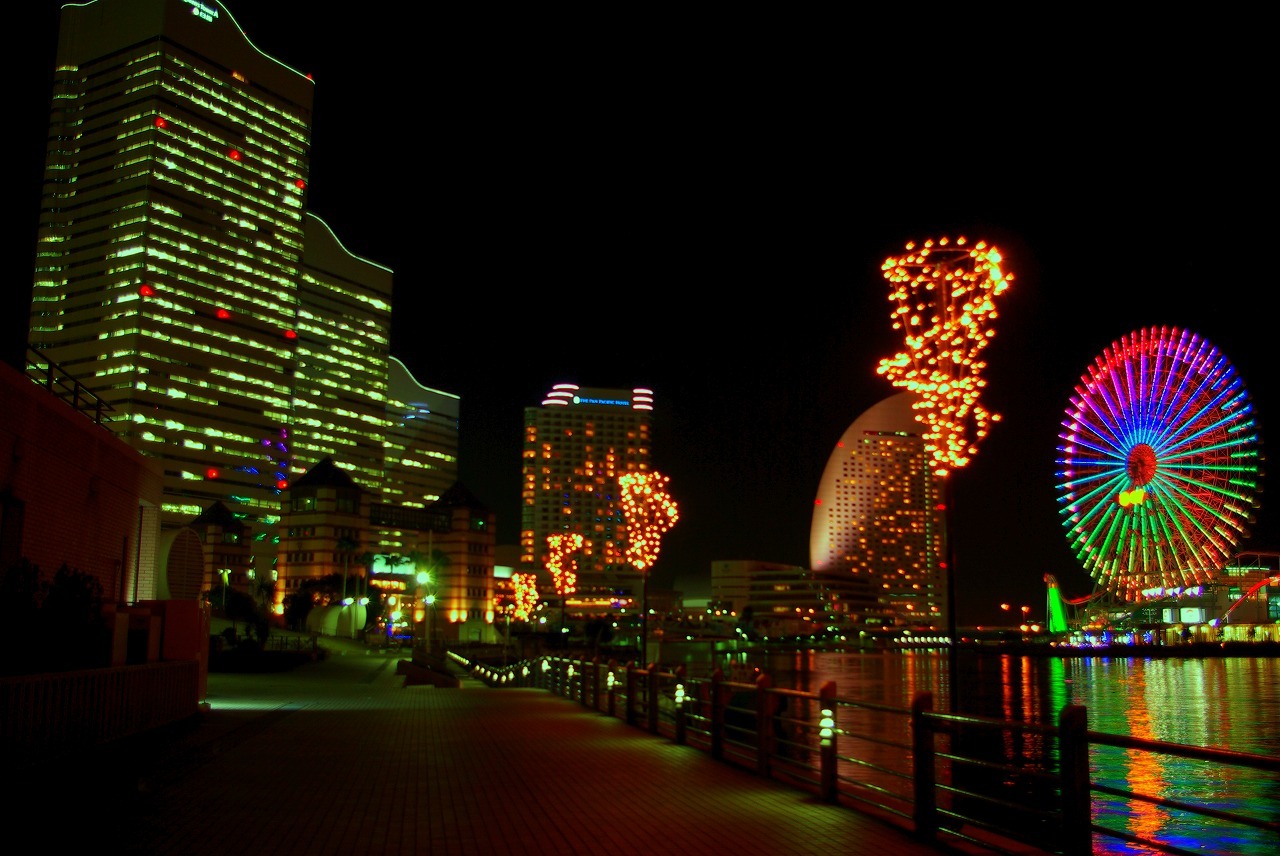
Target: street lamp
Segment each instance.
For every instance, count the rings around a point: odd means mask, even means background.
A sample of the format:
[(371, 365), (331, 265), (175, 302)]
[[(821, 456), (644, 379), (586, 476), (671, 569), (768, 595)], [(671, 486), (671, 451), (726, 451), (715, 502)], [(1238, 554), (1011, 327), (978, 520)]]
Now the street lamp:
[(418, 571), (416, 575), (415, 609), (413, 618), (417, 627), (419, 642), (418, 647), (425, 651), (427, 647), (427, 643), (425, 627), (426, 613), (425, 597), (426, 593), (426, 586), (430, 580), (430, 574), (425, 571)]

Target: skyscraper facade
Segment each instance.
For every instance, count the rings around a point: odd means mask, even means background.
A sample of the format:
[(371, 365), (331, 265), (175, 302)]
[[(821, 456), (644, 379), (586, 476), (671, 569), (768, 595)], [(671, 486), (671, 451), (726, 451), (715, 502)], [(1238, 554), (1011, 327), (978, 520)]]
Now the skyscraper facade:
[(306, 192), (309, 170), (313, 83), (256, 50), (219, 4), (160, 0), (101, 0), (62, 10), (33, 292), (30, 343), (115, 408), (114, 430), (134, 448), (165, 460), (163, 522), (189, 521), (219, 499), (257, 523), (278, 515), (278, 489), (289, 477)]
[(539, 407), (525, 407), (522, 472), (521, 567), (538, 575), (540, 592), (551, 591), (553, 582), (546, 568), (549, 535), (582, 535), (583, 546), (567, 558), (576, 563), (577, 593), (584, 597), (611, 598), (623, 592), (635, 596), (640, 576), (625, 560), (626, 530), (616, 479), (627, 471), (650, 472), (653, 395), (649, 389), (614, 389), (588, 388), (566, 383), (553, 386)]
[[(293, 478), (331, 456), (374, 498), (420, 505), (439, 497), (456, 477), (457, 397), (422, 388), (390, 354), (392, 271), (348, 252), (323, 222), (307, 211), (314, 82), (257, 49), (217, 0), (96, 0), (62, 9), (32, 296), (29, 344), (111, 407), (111, 430), (140, 452), (163, 461), (163, 502), (158, 516), (164, 531), (177, 531), (219, 502), (246, 525), (263, 576), (274, 562), (281, 498)], [(424, 417), (424, 400), (442, 401)], [(412, 392), (391, 393), (392, 379)]]
[(941, 478), (935, 475), (922, 437), (923, 427), (913, 418), (914, 393), (904, 392), (885, 399), (864, 412), (843, 434), (824, 467), (816, 498), (810, 532), (810, 564), (814, 571), (847, 573), (868, 580), (878, 605), (866, 616), (868, 624), (939, 629), (947, 628), (946, 521)]

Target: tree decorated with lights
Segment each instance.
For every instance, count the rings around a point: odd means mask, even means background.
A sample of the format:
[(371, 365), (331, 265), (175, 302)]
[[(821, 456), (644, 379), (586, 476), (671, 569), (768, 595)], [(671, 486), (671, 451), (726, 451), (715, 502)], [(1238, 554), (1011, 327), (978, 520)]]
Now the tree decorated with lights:
[(678, 520), (678, 506), (665, 489), (670, 479), (656, 471), (648, 472), (628, 472), (618, 478), (621, 509), (625, 521), (628, 540), (625, 553), (628, 562), (642, 575), (641, 638), (641, 655), (645, 655), (647, 639), (647, 577), (660, 552), (661, 538)]
[[(1002, 257), (997, 248), (982, 241), (972, 244), (962, 237), (953, 240), (946, 238), (906, 243), (905, 254), (887, 258), (882, 265), (882, 275), (890, 282), (891, 326), (904, 334), (904, 350), (879, 362), (877, 371), (897, 387), (914, 392), (914, 419), (923, 426), (922, 439), (936, 476), (944, 479), (954, 470), (966, 466), (977, 452), (977, 445), (1000, 415), (988, 412), (978, 401), (986, 382), (980, 377), (987, 364), (979, 357), (995, 333), (991, 323), (997, 318), (995, 299), (1009, 288), (1013, 276), (1001, 268)], [(950, 539), (943, 526), (948, 635), (954, 644), (956, 637), (954, 569)], [(952, 705), (955, 710), (956, 673), (954, 656), (950, 657)], [(943, 500), (943, 515), (950, 516), (950, 500)], [(944, 484), (950, 494), (948, 478)]]
[(578, 533), (554, 533), (546, 536), (548, 551), (544, 564), (551, 575), (555, 590), (561, 599), (562, 609), (562, 625), (567, 602), (567, 596), (577, 591), (577, 561), (570, 556), (581, 550), (584, 544), (584, 537)]
[(514, 600), (513, 607), (513, 616), (516, 620), (528, 621), (532, 615), (537, 603), (538, 593), (536, 582), (536, 573), (512, 573), (512, 580)]
[(893, 329), (904, 332), (905, 350), (880, 361), (877, 370), (895, 386), (917, 393), (915, 419), (925, 427), (924, 441), (939, 476), (966, 465), (976, 453), (978, 441), (986, 436), (990, 423), (999, 421), (999, 415), (990, 413), (977, 401), (986, 382), (980, 377), (987, 364), (978, 357), (994, 335), (992, 323), (997, 316), (994, 299), (1007, 290), (1014, 276), (1002, 270), (999, 250), (983, 241), (971, 245), (963, 236), (953, 241), (947, 238), (906, 243), (906, 255), (890, 257), (882, 264), (882, 273), (891, 285), (889, 300), (896, 305), (891, 314)]

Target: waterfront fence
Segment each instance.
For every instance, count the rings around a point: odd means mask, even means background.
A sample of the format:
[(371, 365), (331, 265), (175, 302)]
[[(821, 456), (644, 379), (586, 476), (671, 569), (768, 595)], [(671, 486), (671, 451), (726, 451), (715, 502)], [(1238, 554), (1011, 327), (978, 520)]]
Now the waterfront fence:
[(3, 767), (17, 769), (35, 761), (47, 759), (184, 720), (199, 712), (201, 667), (196, 660), (177, 660), (136, 665), (0, 678), (0, 752)]
[(1092, 853), (1096, 844), (1122, 841), (1178, 856), (1197, 852), (1120, 828), (1129, 805), (1160, 806), (1196, 819), (1207, 837), (1236, 839), (1253, 834), (1263, 841), (1280, 834), (1280, 817), (1271, 805), (1253, 807), (1269, 816), (1169, 799), (1102, 780), (1096, 773), (1098, 753), (1122, 749), (1194, 760), (1227, 769), (1251, 769), (1280, 775), (1280, 759), (1089, 731), (1085, 707), (1065, 706), (1055, 727), (934, 711), (932, 693), (921, 692), (908, 709), (839, 697), (832, 682), (813, 692), (773, 687), (767, 675), (731, 680), (718, 669), (705, 676), (690, 676), (685, 670), (549, 656), (498, 668), (451, 652), (450, 656), (488, 686), (538, 687), (740, 767), (902, 827), (921, 839), (973, 851), (1025, 856), (1030, 846), (1042, 853), (1076, 856)]

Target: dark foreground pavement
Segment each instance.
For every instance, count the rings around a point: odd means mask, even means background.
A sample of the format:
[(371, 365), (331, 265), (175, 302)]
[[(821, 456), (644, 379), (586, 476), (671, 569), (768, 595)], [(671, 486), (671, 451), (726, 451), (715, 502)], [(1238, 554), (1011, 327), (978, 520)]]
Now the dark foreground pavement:
[(829, 805), (798, 789), (761, 777), (539, 689), (489, 689), (469, 679), (458, 689), (406, 684), (396, 667), (401, 652), (380, 653), (343, 640), (323, 640), (328, 657), (281, 672), (209, 675), (208, 710), (179, 725), (51, 761), (27, 771), (24, 781), (6, 783), (10, 842), (56, 852), (249, 856), (256, 854), (588, 854), (649, 856), (656, 853), (835, 856), (937, 854), (949, 851), (915, 841), (907, 832), (845, 807)]

